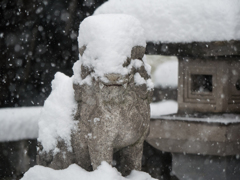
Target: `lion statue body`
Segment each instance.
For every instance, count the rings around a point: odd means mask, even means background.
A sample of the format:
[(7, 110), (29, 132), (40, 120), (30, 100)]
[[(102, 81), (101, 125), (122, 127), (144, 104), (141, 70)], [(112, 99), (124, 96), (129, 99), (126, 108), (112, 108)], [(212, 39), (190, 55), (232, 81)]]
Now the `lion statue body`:
[[(147, 81), (151, 79), (146, 67), (146, 63), (142, 60), (145, 52), (145, 47), (141, 46), (134, 46), (131, 51), (131, 56), (126, 59), (122, 65), (130, 71), (126, 74), (114, 73), (107, 73), (101, 78), (92, 75), (95, 71), (95, 69), (83, 64), (79, 64), (81, 70), (80, 79), (90, 79), (90, 83), (74, 83), (73, 86), (75, 96), (78, 106), (74, 119), (77, 123), (77, 128), (71, 132), (71, 139), (72, 151), (68, 151), (65, 143), (60, 141), (58, 143), (59, 152), (54, 155), (50, 152), (42, 152), (41, 147), (38, 159), (38, 164), (50, 167), (54, 169), (61, 169), (66, 168), (71, 164), (75, 163), (87, 170), (96, 169), (104, 160), (112, 165), (113, 155), (117, 150), (120, 154), (121, 168), (120, 170), (123, 175), (127, 175), (132, 169), (141, 170), (141, 163), (143, 147), (143, 143), (149, 133), (150, 113), (150, 105), (152, 93), (152, 89), (148, 87)], [(79, 50), (81, 56), (83, 56), (87, 47), (83, 45)], [(146, 83), (137, 83), (139, 79)]]

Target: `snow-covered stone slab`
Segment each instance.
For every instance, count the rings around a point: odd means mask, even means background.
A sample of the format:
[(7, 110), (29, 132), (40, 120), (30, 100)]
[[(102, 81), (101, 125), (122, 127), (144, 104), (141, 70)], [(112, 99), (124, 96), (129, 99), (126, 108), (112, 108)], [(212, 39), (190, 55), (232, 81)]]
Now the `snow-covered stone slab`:
[(1, 108), (0, 111), (0, 142), (9, 141), (15, 141), (25, 139), (34, 139), (38, 137), (38, 121), (42, 108), (43, 107), (23, 107), (19, 108)]
[(35, 166), (25, 173), (24, 177), (20, 180), (74, 180), (157, 180), (153, 178), (152, 179), (150, 175), (144, 172), (136, 171), (132, 171), (130, 175), (126, 177), (121, 176), (121, 174), (114, 168), (105, 162), (102, 162), (102, 163), (95, 171), (91, 172), (89, 172), (83, 169), (77, 165), (75, 164), (70, 165), (67, 169), (61, 170), (53, 170), (53, 169), (41, 166)]
[(151, 118), (156, 118), (161, 116), (162, 117), (164, 115), (173, 114), (177, 113), (178, 107), (178, 105), (176, 101), (172, 100), (169, 100), (165, 101), (155, 102), (150, 104), (151, 114)]
[(173, 42), (212, 41), (219, 41), (240, 40), (240, 0), (210, 0), (212, 1), (204, 0), (196, 0), (192, 1), (188, 0), (173, 0), (169, 1), (165, 0), (114, 0), (110, 0), (102, 5), (95, 11), (94, 15), (112, 13), (121, 14), (129, 14), (134, 16), (140, 20), (145, 30), (147, 41), (156, 42)]
[(229, 114), (225, 113), (221, 114), (209, 114), (196, 113), (192, 114), (185, 114), (187, 115), (179, 114), (173, 114), (160, 116), (156, 116), (152, 115), (151, 118), (154, 119), (172, 120), (186, 121), (193, 122), (201, 122), (214, 123), (218, 123), (228, 125), (226, 124), (240, 123), (240, 114)]

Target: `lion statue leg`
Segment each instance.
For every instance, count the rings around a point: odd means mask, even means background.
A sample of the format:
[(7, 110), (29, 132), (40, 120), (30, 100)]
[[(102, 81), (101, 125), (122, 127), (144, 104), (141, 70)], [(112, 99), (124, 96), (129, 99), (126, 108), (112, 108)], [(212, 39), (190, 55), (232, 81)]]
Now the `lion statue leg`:
[(73, 151), (75, 156), (74, 159), (74, 163), (78, 164), (81, 167), (88, 171), (92, 171), (93, 170), (92, 167), (89, 153), (88, 142), (87, 133), (88, 135), (88, 129), (85, 125), (80, 123), (81, 130), (80, 128), (72, 134), (72, 143)]
[(129, 175), (132, 170), (137, 170), (141, 171), (142, 161), (143, 147), (144, 139), (146, 138), (146, 134), (148, 134), (148, 132), (147, 132), (134, 144), (126, 147), (120, 150), (120, 159), (121, 157), (120, 164), (120, 172), (121, 172), (123, 176), (125, 176)]
[[(101, 163), (103, 160), (107, 162), (107, 163), (111, 165), (112, 164), (113, 154), (113, 142), (114, 136), (109, 135), (112, 134), (107, 132), (103, 133), (102, 131), (97, 131), (99, 132), (94, 131), (93, 133), (93, 137), (92, 138), (88, 139), (88, 142), (89, 152), (92, 164), (93, 170), (97, 169), (98, 166), (102, 164)], [(94, 136), (98, 137), (99, 138), (95, 138)], [(94, 133), (95, 132), (97, 133)]]

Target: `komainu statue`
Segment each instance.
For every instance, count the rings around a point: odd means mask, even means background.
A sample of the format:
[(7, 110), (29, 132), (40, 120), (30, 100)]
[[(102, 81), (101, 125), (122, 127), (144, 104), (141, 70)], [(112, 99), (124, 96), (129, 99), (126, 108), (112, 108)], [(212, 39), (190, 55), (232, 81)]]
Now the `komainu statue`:
[[(79, 46), (80, 60), (74, 64), (74, 78), (73, 83), (74, 97), (78, 107), (75, 112), (74, 119), (76, 126), (72, 131), (71, 136), (71, 146), (72, 150), (68, 152), (66, 144), (62, 141), (58, 141), (58, 147), (59, 151), (53, 155), (50, 153), (39, 153), (39, 164), (51, 167), (55, 169), (62, 169), (67, 167), (74, 162), (87, 170), (94, 170), (100, 165), (103, 160), (111, 164), (113, 159), (113, 154), (118, 151), (120, 154), (121, 168), (120, 172), (124, 175), (129, 174), (132, 169), (141, 170), (141, 163), (143, 148), (143, 143), (149, 133), (150, 113), (150, 106), (152, 91), (152, 83), (150, 77), (150, 68), (143, 59), (145, 51), (145, 42), (135, 40), (139, 35), (143, 36), (139, 31), (134, 33), (130, 36), (135, 42), (132, 41), (122, 42), (123, 37), (117, 33), (116, 37), (110, 32), (102, 32), (102, 34), (92, 35), (87, 40), (88, 34), (85, 33), (91, 33), (91, 28), (95, 30), (100, 26), (104, 26), (105, 21), (112, 24), (112, 28), (129, 34), (128, 27), (121, 27), (120, 23), (140, 26), (138, 21), (133, 17), (125, 15), (99, 15), (99, 16), (87, 18), (80, 26), (79, 37)], [(102, 44), (101, 51), (95, 52), (97, 48)], [(119, 41), (117, 45), (109, 39), (114, 37), (113, 41)], [(124, 45), (131, 48), (126, 51), (126, 48), (120, 49)], [(124, 54), (125, 52), (126, 56), (116, 56), (116, 54)], [(88, 27), (93, 25), (95, 23), (95, 27)], [(103, 35), (105, 38), (98, 38)], [(102, 18), (104, 22), (100, 24)], [(42, 151), (43, 147), (39, 149)]]

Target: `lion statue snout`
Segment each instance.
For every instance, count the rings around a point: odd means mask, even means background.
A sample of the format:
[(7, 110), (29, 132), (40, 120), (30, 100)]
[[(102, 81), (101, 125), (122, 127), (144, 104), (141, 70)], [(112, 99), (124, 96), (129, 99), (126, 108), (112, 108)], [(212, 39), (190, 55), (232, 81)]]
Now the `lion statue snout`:
[(104, 82), (105, 85), (123, 85), (127, 83), (128, 83), (128, 77), (120, 74), (114, 73), (109, 73), (111, 74), (106, 74), (105, 77), (107, 78), (108, 82)]

